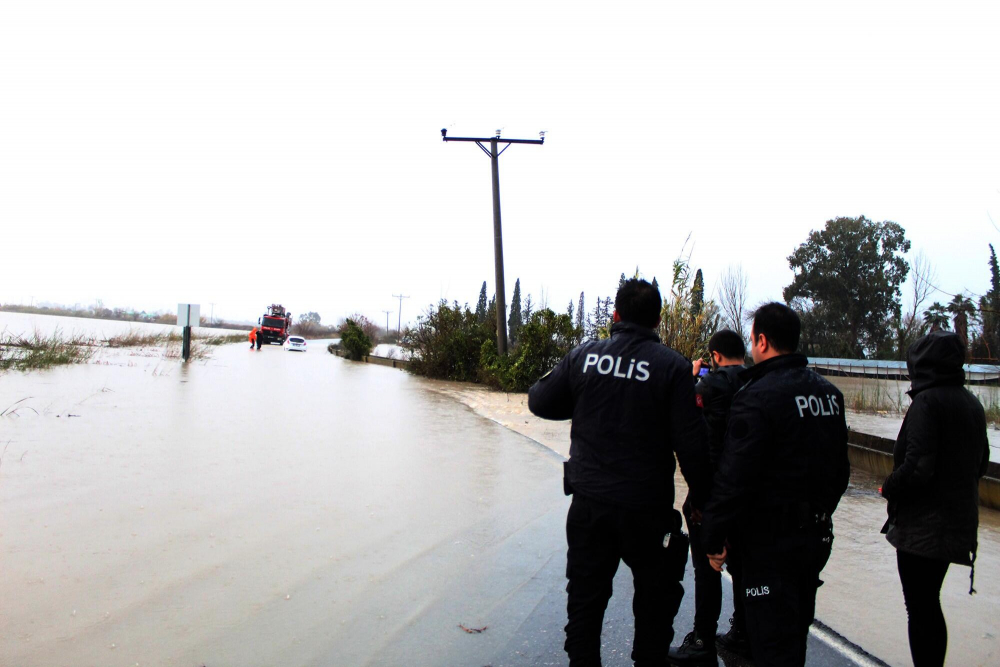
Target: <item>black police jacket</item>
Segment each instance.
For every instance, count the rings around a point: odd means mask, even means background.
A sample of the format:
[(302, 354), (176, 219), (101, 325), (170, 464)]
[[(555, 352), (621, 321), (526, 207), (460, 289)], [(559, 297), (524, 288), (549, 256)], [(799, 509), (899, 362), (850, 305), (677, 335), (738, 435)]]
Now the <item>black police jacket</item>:
[(732, 366), (724, 366), (710, 372), (699, 380), (695, 388), (697, 404), (701, 407), (708, 426), (709, 453), (712, 464), (716, 466), (721, 456), (725, 435), (728, 425), (730, 408), (735, 394), (743, 385), (740, 375), (747, 368), (741, 364)]
[(752, 535), (765, 540), (795, 523), (816, 515), (832, 515), (848, 485), (850, 469), (847, 453), (847, 432), (843, 396), (830, 382), (808, 368), (806, 356), (794, 354), (771, 358), (746, 370), (743, 376), (748, 382), (735, 396), (730, 412), (729, 425), (711, 496), (704, 511), (702, 527), (705, 547), (710, 554), (720, 553), (727, 538), (734, 537), (742, 540)]
[(964, 386), (964, 347), (955, 333), (934, 332), (916, 341), (907, 352), (912, 401), (907, 411), (894, 448), (894, 468), (883, 484), (882, 493), (888, 500), (888, 520), (883, 529), (889, 542), (899, 550), (967, 566), (973, 563), (977, 549), (979, 480), (985, 472), (990, 458), (984, 408)]
[(629, 323), (614, 323), (609, 339), (585, 343), (573, 350), (548, 374), (529, 389), (529, 409), (539, 417), (556, 420), (572, 419), (570, 456), (565, 473), (568, 491), (615, 505), (637, 509), (670, 509), (674, 499), (674, 452), (692, 492), (695, 507), (702, 508), (711, 479), (704, 421), (696, 405), (691, 364), (674, 350), (662, 344), (653, 330)]

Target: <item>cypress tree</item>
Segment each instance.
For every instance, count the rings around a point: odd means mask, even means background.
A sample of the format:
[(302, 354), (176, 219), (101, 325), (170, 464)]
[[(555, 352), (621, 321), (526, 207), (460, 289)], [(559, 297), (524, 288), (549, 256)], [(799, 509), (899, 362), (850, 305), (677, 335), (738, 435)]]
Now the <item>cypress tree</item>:
[(483, 324), (486, 320), (488, 315), (487, 308), (488, 310), (487, 291), (487, 284), (484, 280), (480, 293), (475, 313), (478, 322)]
[(698, 269), (695, 276), (692, 288), (691, 297), (691, 314), (694, 316), (701, 314), (704, 304), (704, 280), (702, 270)]
[(522, 315), (521, 294), (519, 280), (517, 278), (510, 306), (510, 313), (508, 321), (508, 336), (512, 345), (516, 344), (522, 323)]

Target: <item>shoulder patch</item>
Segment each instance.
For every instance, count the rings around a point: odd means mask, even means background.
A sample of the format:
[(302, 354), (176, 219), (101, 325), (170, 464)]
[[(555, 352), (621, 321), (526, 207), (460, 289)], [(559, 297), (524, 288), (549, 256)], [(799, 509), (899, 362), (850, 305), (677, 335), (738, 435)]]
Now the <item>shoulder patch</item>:
[(698, 408), (704, 408), (704, 400), (702, 394), (695, 393), (696, 400), (696, 404)]

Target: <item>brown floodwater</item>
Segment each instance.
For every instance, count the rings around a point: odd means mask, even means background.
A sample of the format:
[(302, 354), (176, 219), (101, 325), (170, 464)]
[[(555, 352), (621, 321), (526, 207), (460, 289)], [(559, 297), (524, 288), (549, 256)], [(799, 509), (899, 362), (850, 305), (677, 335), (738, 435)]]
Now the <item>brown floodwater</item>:
[[(186, 365), (161, 359), (153, 349), (102, 353), (86, 365), (0, 375), (0, 411), (17, 404), (0, 422), (0, 665), (284, 665), (474, 664), (509, 637), (531, 605), (525, 586), (561, 545), (566, 503), (558, 483), (559, 459), (548, 450), (427, 389), (421, 381), (396, 370), (346, 362), (316, 344), (305, 355), (268, 346), (258, 353), (234, 344), (216, 349), (212, 359)], [(457, 626), (493, 626), (476, 645)]]

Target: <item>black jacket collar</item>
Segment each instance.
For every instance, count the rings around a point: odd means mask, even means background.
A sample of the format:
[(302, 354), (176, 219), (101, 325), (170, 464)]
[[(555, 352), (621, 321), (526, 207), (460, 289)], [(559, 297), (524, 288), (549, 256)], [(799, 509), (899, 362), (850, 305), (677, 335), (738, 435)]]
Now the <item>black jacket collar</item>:
[(612, 324), (610, 331), (612, 337), (621, 334), (628, 334), (650, 339), (659, 342), (660, 338), (654, 329), (643, 327), (635, 323), (622, 321)]
[(796, 354), (786, 354), (771, 358), (748, 368), (740, 373), (740, 379), (747, 382), (757, 379), (773, 371), (794, 368), (800, 368), (808, 366), (808, 359), (805, 355), (794, 353)]

